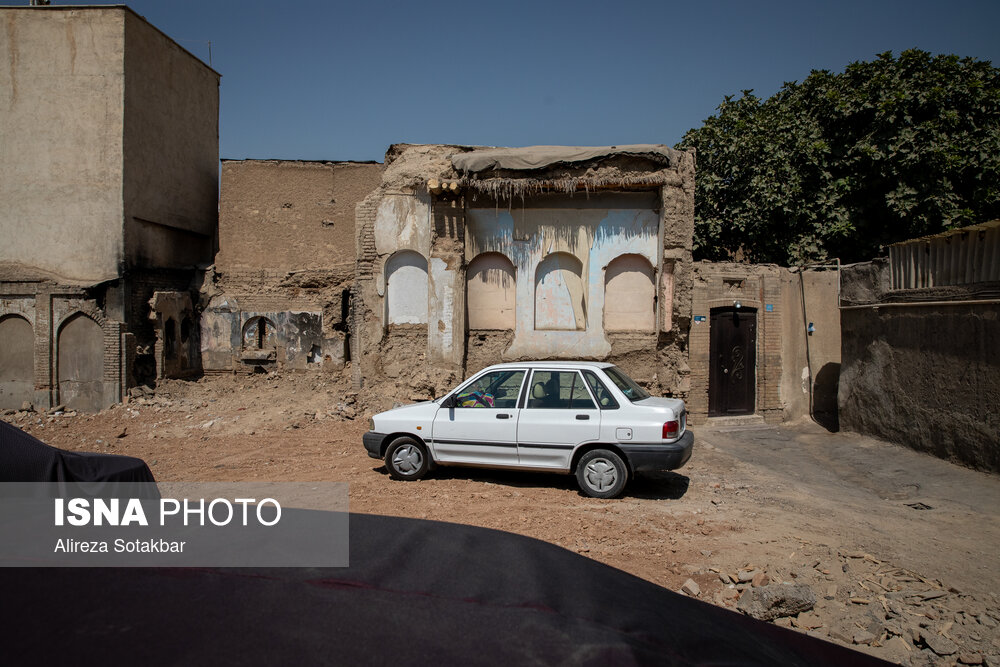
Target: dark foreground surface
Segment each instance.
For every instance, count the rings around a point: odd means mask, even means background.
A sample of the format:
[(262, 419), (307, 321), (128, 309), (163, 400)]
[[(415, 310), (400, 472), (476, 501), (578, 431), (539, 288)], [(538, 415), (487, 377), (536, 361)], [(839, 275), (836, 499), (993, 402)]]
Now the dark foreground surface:
[(431, 521), (367, 515), (351, 515), (351, 567), (335, 569), (2, 569), (0, 575), (5, 611), (5, 664), (138, 664), (149, 665), (240, 664), (460, 664), (866, 665), (887, 664), (866, 655), (679, 595), (631, 575), (538, 540), (492, 530)]

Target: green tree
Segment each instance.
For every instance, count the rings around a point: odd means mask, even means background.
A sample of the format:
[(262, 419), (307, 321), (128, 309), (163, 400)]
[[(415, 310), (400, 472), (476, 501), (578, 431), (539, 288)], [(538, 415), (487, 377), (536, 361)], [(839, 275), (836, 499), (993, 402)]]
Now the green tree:
[(844, 261), (860, 261), (882, 254), (886, 244), (1000, 217), (1000, 71), (988, 62), (954, 56), (933, 56), (921, 50), (906, 50), (896, 58), (887, 51), (873, 61), (851, 63), (842, 74), (814, 70), (802, 83), (788, 82), (772, 97), (763, 101), (747, 90), (738, 98), (729, 95), (703, 125), (686, 133), (678, 146), (697, 148), (695, 253), (698, 258), (721, 259), (739, 256), (749, 261), (797, 264), (837, 257)]

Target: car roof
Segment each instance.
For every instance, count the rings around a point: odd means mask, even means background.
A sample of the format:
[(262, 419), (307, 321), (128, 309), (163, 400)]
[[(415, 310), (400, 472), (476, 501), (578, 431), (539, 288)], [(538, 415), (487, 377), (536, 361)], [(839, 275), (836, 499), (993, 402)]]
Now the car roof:
[(565, 367), (580, 368), (582, 367), (603, 369), (612, 367), (615, 365), (607, 362), (591, 361), (581, 361), (552, 360), (548, 361), (533, 361), (509, 362), (493, 365), (483, 370), (511, 368), (552, 368)]

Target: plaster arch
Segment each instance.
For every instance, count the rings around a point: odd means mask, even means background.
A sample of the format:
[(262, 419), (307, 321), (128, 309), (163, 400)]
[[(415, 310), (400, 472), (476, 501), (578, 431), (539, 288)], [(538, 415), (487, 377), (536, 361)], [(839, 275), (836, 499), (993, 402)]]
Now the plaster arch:
[(516, 270), (513, 264), (505, 255), (495, 252), (486, 252), (477, 256), (468, 264), (466, 274), (466, 287), (468, 322), (468, 329), (485, 329), (514, 330), (516, 322)]

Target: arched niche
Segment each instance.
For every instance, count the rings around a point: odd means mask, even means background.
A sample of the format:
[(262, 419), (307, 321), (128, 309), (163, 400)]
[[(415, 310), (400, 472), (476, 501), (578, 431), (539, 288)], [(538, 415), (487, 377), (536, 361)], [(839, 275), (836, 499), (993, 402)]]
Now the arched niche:
[(627, 254), (615, 258), (608, 266), (605, 273), (604, 327), (605, 331), (637, 331), (644, 332), (655, 331), (655, 292), (654, 269), (645, 257), (635, 254)]
[(59, 402), (65, 404), (67, 408), (85, 411), (97, 411), (104, 407), (103, 392), (104, 351), (103, 332), (99, 324), (89, 317), (81, 313), (77, 313), (66, 320), (60, 328), (57, 341), (58, 353), (57, 368), (59, 392)]
[(0, 316), (0, 409), (19, 409), (24, 401), (31, 401), (34, 387), (33, 376), (33, 329), (31, 323), (25, 318), (15, 315)]
[(534, 321), (536, 330), (586, 330), (587, 323), (585, 282), (582, 275), (583, 271), (581, 261), (569, 253), (558, 252), (549, 255), (540, 262), (536, 270), (535, 281), (535, 298)]
[(427, 261), (419, 252), (407, 250), (394, 253), (387, 261), (385, 266), (386, 288), (386, 320), (388, 324), (426, 324), (428, 319), (428, 290)]
[(483, 253), (474, 258), (467, 267), (467, 306), (469, 329), (514, 329), (516, 318), (515, 308), (516, 298), (516, 274), (514, 266), (508, 258), (499, 253)]

